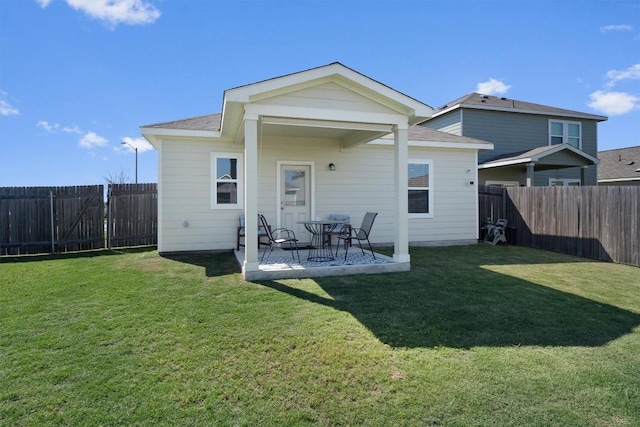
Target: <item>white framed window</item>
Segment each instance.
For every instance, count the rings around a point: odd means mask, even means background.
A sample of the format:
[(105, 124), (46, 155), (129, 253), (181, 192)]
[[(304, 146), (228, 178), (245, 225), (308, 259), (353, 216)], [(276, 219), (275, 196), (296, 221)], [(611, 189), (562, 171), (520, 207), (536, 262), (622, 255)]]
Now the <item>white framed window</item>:
[(485, 185), (489, 186), (504, 187), (519, 187), (519, 184), (520, 185), (518, 181), (499, 181), (495, 180), (491, 181), (492, 180), (487, 180), (486, 182), (485, 180)]
[(554, 145), (566, 143), (575, 147), (576, 148), (581, 149), (581, 123), (579, 122), (553, 120), (549, 120), (549, 145)]
[(582, 184), (581, 183), (580, 179), (564, 178), (549, 178), (549, 186), (579, 186)]
[(409, 160), (408, 165), (408, 212), (410, 217), (433, 217), (433, 166), (431, 160)]
[(211, 153), (211, 209), (239, 209), (244, 208), (244, 197), (243, 192), (244, 184), (243, 179), (244, 175), (243, 170), (243, 155), (239, 153)]

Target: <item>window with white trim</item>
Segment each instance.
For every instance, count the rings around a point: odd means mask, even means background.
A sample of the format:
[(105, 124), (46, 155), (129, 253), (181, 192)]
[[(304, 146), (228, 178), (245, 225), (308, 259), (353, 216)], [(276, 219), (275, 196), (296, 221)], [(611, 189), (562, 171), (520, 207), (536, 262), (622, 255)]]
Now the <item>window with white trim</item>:
[(238, 209), (244, 207), (243, 184), (243, 155), (239, 153), (211, 153), (211, 209)]
[(577, 122), (553, 120), (549, 120), (549, 145), (554, 145), (566, 143), (575, 147), (576, 148), (581, 149), (581, 123)]
[(485, 185), (489, 186), (504, 187), (519, 187), (519, 181), (495, 181), (487, 180), (486, 182), (485, 180)]
[(549, 178), (549, 186), (581, 186), (581, 180), (579, 179), (567, 178)]
[(410, 160), (408, 164), (408, 212), (411, 217), (433, 217), (433, 201), (432, 174), (433, 170), (431, 160)]

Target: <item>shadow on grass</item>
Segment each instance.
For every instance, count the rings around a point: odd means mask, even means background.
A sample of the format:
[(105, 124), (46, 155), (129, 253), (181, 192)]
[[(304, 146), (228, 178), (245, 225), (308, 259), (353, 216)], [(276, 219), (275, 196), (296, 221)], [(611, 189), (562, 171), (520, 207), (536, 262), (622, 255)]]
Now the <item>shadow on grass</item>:
[(200, 252), (202, 253), (179, 254), (165, 254), (161, 257), (175, 261), (194, 265), (205, 268), (205, 275), (208, 277), (217, 277), (241, 272), (236, 260), (232, 252)]
[(14, 263), (33, 262), (66, 259), (89, 258), (109, 256), (114, 256), (126, 254), (151, 252), (156, 250), (156, 246), (147, 246), (143, 247), (126, 248), (112, 249), (102, 249), (52, 254), (17, 255), (4, 256), (0, 257), (0, 264), (5, 263)]
[[(269, 281), (260, 284), (292, 296), (350, 313), (382, 342), (394, 347), (429, 348), (440, 346), (455, 348), (468, 348), (482, 346), (601, 346), (630, 332), (640, 324), (640, 315), (609, 305), (485, 269), (482, 265), (495, 264), (491, 250), (460, 250), (460, 256), (456, 258), (454, 248), (438, 249), (431, 248), (418, 251), (412, 257), (412, 271), (407, 273), (361, 276), (346, 276), (313, 279), (331, 298), (324, 297), (289, 285), (285, 282)], [(530, 264), (544, 264), (548, 253), (528, 250)], [(518, 254), (506, 257), (503, 250), (502, 264), (519, 264), (523, 261)]]

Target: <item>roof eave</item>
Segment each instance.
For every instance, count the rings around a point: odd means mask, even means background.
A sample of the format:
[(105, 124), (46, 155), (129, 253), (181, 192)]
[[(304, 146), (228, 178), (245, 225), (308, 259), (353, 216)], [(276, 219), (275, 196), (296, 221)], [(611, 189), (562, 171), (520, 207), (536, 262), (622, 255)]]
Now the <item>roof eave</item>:
[[(461, 142), (433, 141), (416, 140), (408, 139), (408, 145), (414, 147), (437, 148), (476, 150), (491, 150), (495, 147), (490, 143)], [(372, 145), (383, 145), (390, 146), (394, 145), (394, 141), (387, 138), (380, 138), (368, 143)]]
[(462, 104), (457, 104), (436, 112), (431, 117), (434, 118), (440, 116), (460, 108), (474, 109), (478, 110), (495, 111), (514, 113), (538, 115), (558, 117), (563, 117), (599, 121), (597, 122), (607, 121), (609, 117), (603, 116), (569, 111), (559, 112), (543, 111), (515, 108), (508, 108), (495, 106), (470, 104), (460, 103)]
[(175, 137), (198, 138), (220, 138), (222, 133), (218, 131), (202, 130), (176, 129), (167, 128), (149, 127), (140, 127), (140, 132), (143, 136), (162, 137)]

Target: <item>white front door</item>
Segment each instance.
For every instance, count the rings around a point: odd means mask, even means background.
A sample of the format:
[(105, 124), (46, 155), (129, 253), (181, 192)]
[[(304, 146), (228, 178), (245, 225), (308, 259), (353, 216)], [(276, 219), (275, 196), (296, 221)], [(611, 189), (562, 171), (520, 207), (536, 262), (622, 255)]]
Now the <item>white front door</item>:
[(306, 165), (282, 164), (280, 168), (280, 188), (279, 192), (280, 212), (280, 226), (294, 231), (299, 241), (304, 242), (310, 242), (310, 236), (305, 227), (297, 222), (311, 219), (312, 209), (312, 170), (311, 165)]

